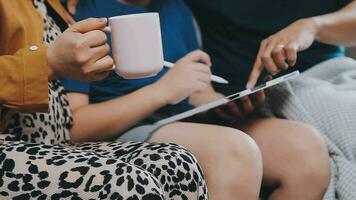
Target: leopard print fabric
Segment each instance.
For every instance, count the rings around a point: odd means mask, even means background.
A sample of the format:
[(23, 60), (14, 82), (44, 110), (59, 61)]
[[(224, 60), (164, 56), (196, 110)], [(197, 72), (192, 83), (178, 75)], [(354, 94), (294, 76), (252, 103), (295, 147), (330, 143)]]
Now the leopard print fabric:
[[(21, 200), (32, 199), (96, 199), (157, 200), (169, 199), (176, 200), (196, 199), (203, 200), (207, 199), (207, 189), (200, 166), (194, 156), (184, 148), (173, 144), (156, 144), (125, 142), (99, 143), (69, 144), (69, 130), (72, 125), (72, 119), (68, 101), (60, 81), (51, 81), (49, 85), (49, 112), (26, 114), (14, 112), (5, 132), (0, 133), (0, 199), (17, 199)], [(34, 5), (45, 19), (44, 43), (51, 44), (60, 34), (59, 28), (47, 13), (45, 0), (33, 0)]]
[(67, 147), (60, 145), (31, 144), (22, 142), (7, 142), (0, 145), (0, 199), (16, 199), (20, 200), (33, 199), (108, 199), (145, 200), (161, 200), (165, 199), (180, 200), (203, 200), (207, 199), (206, 187), (201, 170), (195, 158), (185, 149), (176, 145), (168, 144), (121, 143), (117, 142), (109, 143), (90, 143)]

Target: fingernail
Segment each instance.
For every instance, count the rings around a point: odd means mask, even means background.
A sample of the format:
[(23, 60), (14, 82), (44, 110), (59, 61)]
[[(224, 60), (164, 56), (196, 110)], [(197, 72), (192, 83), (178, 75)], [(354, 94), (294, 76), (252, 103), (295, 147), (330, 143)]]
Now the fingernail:
[(251, 89), (252, 87), (252, 83), (248, 82), (250, 83), (247, 83), (246, 87), (247, 89)]
[(100, 17), (99, 22), (104, 22), (102, 23), (107, 22), (107, 18), (101, 18)]
[(69, 7), (69, 11), (73, 16), (76, 12), (76, 8), (74, 7)]

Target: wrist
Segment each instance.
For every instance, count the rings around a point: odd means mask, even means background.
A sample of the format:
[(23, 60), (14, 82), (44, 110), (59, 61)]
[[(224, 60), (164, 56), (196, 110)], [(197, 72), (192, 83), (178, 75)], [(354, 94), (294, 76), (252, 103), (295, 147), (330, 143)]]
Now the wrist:
[(320, 35), (321, 37), (321, 31), (323, 24), (321, 17), (317, 16), (318, 17), (313, 17), (305, 19), (307, 24), (308, 24), (308, 28), (310, 29), (314, 36), (315, 40), (321, 41), (319, 40), (321, 40)]
[(163, 86), (158, 82), (152, 84), (146, 87), (149, 91), (150, 96), (151, 96), (153, 101), (154, 101), (160, 106), (164, 106), (168, 104), (169, 104), (170, 100), (170, 96), (168, 90), (166, 90), (164, 86)]
[(54, 55), (53, 57), (53, 51), (52, 53), (50, 46), (47, 50), (46, 55), (47, 59), (48, 71), (48, 79), (51, 80), (56, 79), (58, 77), (58, 73), (54, 64), (53, 59)]

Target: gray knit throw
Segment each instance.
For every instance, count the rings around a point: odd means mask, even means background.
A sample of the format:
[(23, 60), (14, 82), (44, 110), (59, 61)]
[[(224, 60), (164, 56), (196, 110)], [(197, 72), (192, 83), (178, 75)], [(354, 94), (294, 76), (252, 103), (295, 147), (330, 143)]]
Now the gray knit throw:
[(337, 58), (319, 64), (295, 79), (285, 84), (276, 87), (268, 91), (268, 102), (265, 108), (266, 114), (270, 116), (305, 122), (313, 126), (319, 130), (327, 143), (330, 154), (332, 169), (332, 178), (328, 189), (323, 200), (356, 200), (356, 61), (349, 58)]

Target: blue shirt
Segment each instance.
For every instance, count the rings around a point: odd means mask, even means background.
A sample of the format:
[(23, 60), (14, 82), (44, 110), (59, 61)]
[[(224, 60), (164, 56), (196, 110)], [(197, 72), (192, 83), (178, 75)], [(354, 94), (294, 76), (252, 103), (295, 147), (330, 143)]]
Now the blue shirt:
[[(252, 69), (259, 48), (260, 42), (264, 39), (277, 32), (299, 19), (334, 12), (348, 4), (352, 0), (186, 0), (192, 9), (202, 30), (203, 42), (203, 48), (212, 58), (213, 65), (212, 70), (214, 74), (219, 75), (229, 80), (231, 84), (227, 85), (215, 85), (216, 89), (226, 94), (232, 93), (245, 87), (249, 75)], [(344, 50), (342, 47), (323, 44), (316, 42), (309, 49), (298, 54), (298, 64), (292, 69), (297, 69), (304, 71), (312, 66), (328, 59), (340, 56), (344, 56)]]
[[(165, 60), (175, 62), (191, 51), (199, 48), (192, 16), (189, 9), (182, 0), (152, 0), (150, 5), (147, 8), (130, 6), (120, 3), (116, 0), (86, 0), (80, 2), (77, 9), (76, 20), (80, 20), (92, 17), (109, 17), (128, 14), (151, 12), (158, 12), (160, 16), (164, 54)], [(89, 93), (91, 102), (94, 103), (105, 101), (125, 95), (154, 82), (155, 82), (167, 72), (168, 68), (164, 68), (157, 76), (149, 78), (130, 80), (123, 79), (113, 72), (104, 80), (91, 83), (91, 85), (71, 80), (63, 80), (66, 91)], [(172, 114), (178, 113), (186, 110), (191, 107), (186, 100), (175, 106), (168, 106), (163, 109), (164, 112), (168, 112)]]

